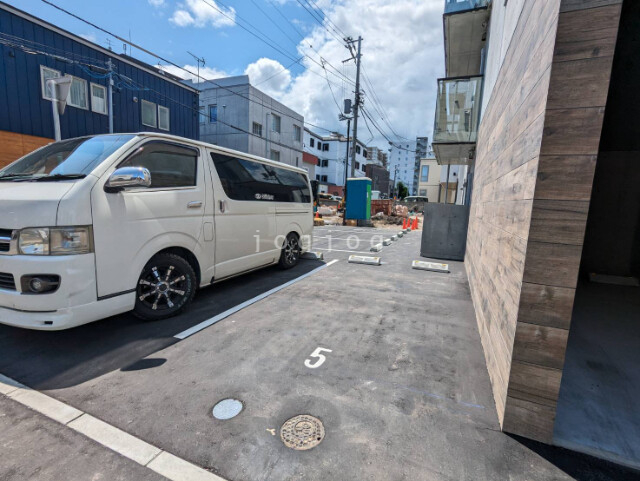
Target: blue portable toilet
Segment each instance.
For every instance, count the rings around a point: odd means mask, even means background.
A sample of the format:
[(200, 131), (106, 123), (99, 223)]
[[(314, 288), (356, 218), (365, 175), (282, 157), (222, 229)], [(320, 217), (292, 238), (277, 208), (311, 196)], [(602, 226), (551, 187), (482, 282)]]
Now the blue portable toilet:
[(370, 178), (366, 177), (360, 177), (358, 178), (351, 178), (347, 179), (347, 187), (346, 210), (345, 219), (369, 220), (371, 216), (371, 198), (372, 182)]

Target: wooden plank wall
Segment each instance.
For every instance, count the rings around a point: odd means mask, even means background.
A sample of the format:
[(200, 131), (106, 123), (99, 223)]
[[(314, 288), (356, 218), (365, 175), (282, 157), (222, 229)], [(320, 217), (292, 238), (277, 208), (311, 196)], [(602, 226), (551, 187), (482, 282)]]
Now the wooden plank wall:
[(504, 430), (546, 442), (552, 442), (553, 427), (588, 209), (622, 0), (532, 0), (525, 3), (480, 127), (465, 263), (500, 422)]
[(480, 126), (476, 155), (475, 174), (465, 262), (482, 342), (493, 389), (499, 419), (502, 424), (506, 405), (523, 274), (536, 179), (537, 166), (544, 126), (544, 116), (551, 71), (554, 43), (560, 4), (560, 0), (533, 0), (524, 2), (517, 25)]
[(622, 0), (562, 0), (560, 8), (537, 174), (513, 352), (503, 430), (552, 443), (555, 415), (587, 220), (592, 184), (598, 152), (622, 4)]
[(53, 141), (53, 139), (46, 138), (14, 133), (12, 132), (0, 131), (0, 169), (17, 159), (36, 149)]

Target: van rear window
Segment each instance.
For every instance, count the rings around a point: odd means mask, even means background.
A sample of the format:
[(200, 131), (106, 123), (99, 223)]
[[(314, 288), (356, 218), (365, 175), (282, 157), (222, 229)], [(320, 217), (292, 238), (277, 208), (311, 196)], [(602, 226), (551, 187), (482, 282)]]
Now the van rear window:
[(297, 172), (254, 161), (213, 152), (211, 156), (226, 195), (232, 200), (288, 202), (311, 203), (311, 196), (309, 186), (306, 176)]

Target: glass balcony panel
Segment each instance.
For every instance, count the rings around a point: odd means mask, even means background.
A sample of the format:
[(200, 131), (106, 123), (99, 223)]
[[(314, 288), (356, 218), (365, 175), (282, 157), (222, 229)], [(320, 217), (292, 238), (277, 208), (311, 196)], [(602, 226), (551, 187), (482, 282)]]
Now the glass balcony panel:
[(489, 6), (490, 0), (445, 0), (445, 14), (453, 13), (470, 10)]
[(481, 102), (480, 98), (483, 79), (482, 75), (473, 77), (445, 79), (439, 79), (433, 139), (433, 143), (463, 143), (476, 142)]

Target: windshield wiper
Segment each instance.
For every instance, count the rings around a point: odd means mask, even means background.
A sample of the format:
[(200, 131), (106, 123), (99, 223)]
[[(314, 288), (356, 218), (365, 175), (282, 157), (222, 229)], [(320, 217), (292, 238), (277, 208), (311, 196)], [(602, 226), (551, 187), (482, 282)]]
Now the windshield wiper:
[(19, 179), (25, 179), (33, 176), (33, 174), (21, 173), (17, 174), (12, 174), (0, 175), (0, 181), (7, 181)]
[(36, 182), (45, 181), (69, 180), (78, 179), (86, 178), (86, 174), (53, 174), (55, 175), (50, 175), (38, 177), (31, 179)]

